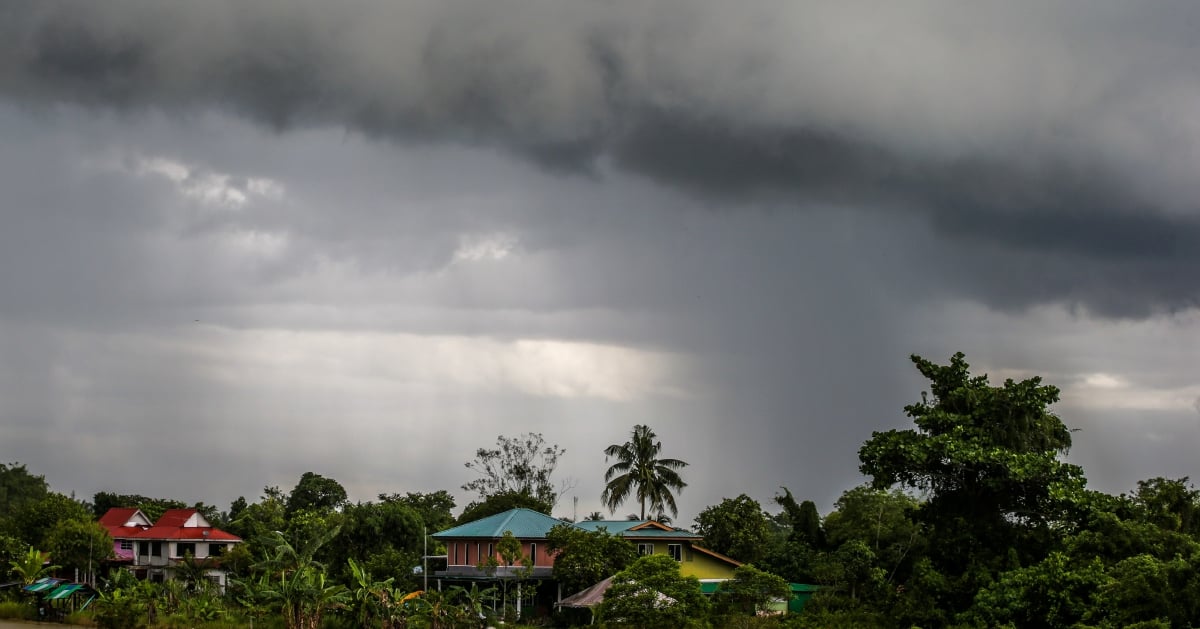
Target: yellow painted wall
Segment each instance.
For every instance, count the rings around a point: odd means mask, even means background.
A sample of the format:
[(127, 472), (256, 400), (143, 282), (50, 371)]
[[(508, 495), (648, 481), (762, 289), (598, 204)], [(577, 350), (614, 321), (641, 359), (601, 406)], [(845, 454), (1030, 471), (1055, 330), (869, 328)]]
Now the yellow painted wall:
[[(680, 564), (680, 571), (682, 575), (695, 577), (701, 579), (725, 579), (732, 578), (734, 566), (703, 553), (692, 551), (688, 544), (684, 543), (682, 548), (683, 560)], [(653, 554), (669, 554), (667, 546), (669, 542), (656, 540), (653, 544)], [(635, 544), (648, 544), (652, 542), (643, 542), (635, 542)]]

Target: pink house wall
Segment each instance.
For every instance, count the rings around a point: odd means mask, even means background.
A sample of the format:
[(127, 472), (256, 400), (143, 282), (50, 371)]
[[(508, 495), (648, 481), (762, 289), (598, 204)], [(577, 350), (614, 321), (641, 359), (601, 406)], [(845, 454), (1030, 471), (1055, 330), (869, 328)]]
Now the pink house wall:
[[(445, 542), (447, 550), (447, 566), (476, 566), (484, 559), (488, 558), (488, 545), (492, 547), (492, 556), (498, 563), (504, 564), (497, 549), (499, 540), (449, 540)], [(532, 565), (536, 567), (553, 567), (555, 557), (548, 552), (546, 543), (542, 540), (522, 540), (521, 545), (523, 554), (530, 557), (534, 560)], [(531, 545), (536, 545), (536, 556), (531, 555)]]

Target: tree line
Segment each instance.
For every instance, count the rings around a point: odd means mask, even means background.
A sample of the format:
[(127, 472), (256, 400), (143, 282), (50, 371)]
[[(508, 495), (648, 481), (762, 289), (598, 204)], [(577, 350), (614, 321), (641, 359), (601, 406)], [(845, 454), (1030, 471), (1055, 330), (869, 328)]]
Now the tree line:
[[(1200, 495), (1187, 478), (1141, 480), (1128, 494), (1112, 495), (1087, 489), (1083, 469), (1063, 461), (1072, 433), (1051, 409), (1060, 391), (1036, 378), (992, 384), (985, 375), (973, 375), (962, 353), (942, 365), (914, 355), (913, 365), (928, 381), (928, 389), (903, 410), (914, 426), (870, 434), (857, 454), (867, 483), (844, 492), (826, 515), (782, 485), (767, 509), (745, 493), (706, 507), (693, 522), (706, 547), (747, 564), (714, 600), (689, 596), (693, 584), (615, 536), (563, 526), (551, 532), (548, 544), (558, 555), (554, 574), (571, 592), (617, 574), (599, 617), (611, 625), (710, 626), (761, 624), (818, 627), (1186, 627), (1200, 624)], [(191, 505), (216, 525), (246, 539), (220, 559), (236, 578), (223, 598), (207, 592), (202, 579), (183, 580), (165, 594), (119, 575), (106, 582), (106, 610), (128, 607), (141, 619), (185, 617), (200, 621), (215, 610), (290, 626), (475, 626), (491, 612), (487, 588), (410, 597), (423, 583), (416, 573), (428, 533), (520, 506), (548, 513), (573, 483), (554, 477), (563, 449), (533, 433), (497, 439), (496, 447), (482, 447), (465, 466), (477, 476), (461, 487), (475, 496), (455, 518), (456, 503), (448, 491), (381, 494), (375, 500), (352, 503), (338, 481), (308, 471), (289, 491), (268, 486), (253, 503), (239, 496), (225, 512), (209, 505), (101, 492), (84, 502), (54, 492), (22, 464), (0, 464), (0, 567), (23, 579), (46, 568), (30, 553), (47, 551), (61, 571), (100, 565), (113, 546), (94, 519), (112, 506), (138, 506), (152, 519), (167, 509)], [(607, 447), (602, 502), (613, 513), (632, 500), (639, 510), (629, 517), (668, 522), (677, 515), (675, 496), (685, 488), (686, 461), (668, 457), (651, 427), (638, 425), (625, 442)], [(820, 589), (801, 615), (764, 619), (753, 616), (767, 598), (785, 596), (788, 582), (818, 585)], [(647, 592), (659, 592), (680, 605), (646, 604)]]

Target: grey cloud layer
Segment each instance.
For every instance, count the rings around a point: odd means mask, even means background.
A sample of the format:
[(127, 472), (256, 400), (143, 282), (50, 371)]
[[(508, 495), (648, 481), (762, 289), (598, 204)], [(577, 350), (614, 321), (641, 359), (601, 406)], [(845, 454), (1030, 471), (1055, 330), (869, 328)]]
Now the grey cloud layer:
[[(429, 2), (353, 4), (276, 2), (168, 4), (126, 1), (100, 4), (10, 3), (0, 10), (0, 90), (8, 99), (35, 107), (62, 102), (137, 112), (148, 108), (187, 113), (218, 106), (279, 130), (332, 124), (390, 140), (494, 146), (518, 153), (551, 170), (603, 175), (609, 165), (723, 204), (732, 199), (915, 212), (972, 255), (963, 260), (964, 273), (989, 279), (963, 288), (1002, 308), (1059, 300), (1116, 316), (1189, 308), (1200, 301), (1200, 227), (1193, 159), (1200, 140), (1197, 45), (1188, 24), (1200, 20), (1200, 10), (1183, 2), (1142, 5), (1045, 3), (984, 9), (932, 2), (886, 8), (848, 3), (835, 9), (783, 4), (672, 3)], [(1004, 271), (1033, 259), (1040, 265), (1036, 276)]]

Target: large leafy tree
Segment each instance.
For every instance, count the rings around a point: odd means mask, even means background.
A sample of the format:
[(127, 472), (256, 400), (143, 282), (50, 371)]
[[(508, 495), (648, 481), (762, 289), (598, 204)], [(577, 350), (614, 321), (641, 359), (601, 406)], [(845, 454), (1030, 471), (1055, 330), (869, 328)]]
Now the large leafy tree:
[[(792, 595), (789, 583), (779, 576), (757, 569), (753, 565), (747, 564), (734, 569), (733, 578), (720, 584), (716, 599), (719, 607), (723, 613), (756, 616), (768, 611), (771, 604), (777, 601), (788, 601)], [(737, 624), (730, 622), (726, 624)]]
[(637, 548), (619, 536), (610, 534), (605, 531), (587, 531), (569, 524), (554, 526), (547, 535), (547, 547), (556, 554), (554, 565), (554, 576), (568, 593), (583, 590), (624, 569), (638, 557)]
[(14, 462), (9, 464), (0, 463), (0, 517), (13, 513), (22, 508), (25, 504), (43, 499), (48, 494), (48, 485), (45, 480), (44, 476), (30, 474), (25, 465)]
[(849, 542), (858, 541), (864, 542), (877, 559), (879, 567), (885, 569), (890, 577), (909, 574), (914, 561), (923, 554), (925, 541), (919, 524), (913, 518), (919, 507), (917, 500), (897, 489), (890, 491), (877, 490), (869, 486), (860, 486), (847, 491), (835, 502), (835, 510), (825, 518), (825, 530), (829, 546), (836, 549)]
[(379, 495), (380, 501), (390, 503), (398, 503), (413, 509), (420, 518), (429, 533), (441, 531), (453, 525), (454, 519), (452, 512), (455, 506), (455, 499), (445, 490), (440, 490), (433, 492), (426, 493), (418, 492), (408, 492), (403, 495), (396, 493)]
[(917, 516), (927, 527), (930, 540), (930, 557), (939, 571), (955, 580), (949, 606), (962, 609), (970, 596), (997, 571), (1042, 560), (1053, 546), (1056, 526), (1062, 523), (1073, 501), (1081, 495), (1084, 481), (1081, 468), (1059, 460), (1071, 445), (1070, 431), (1048, 407), (1058, 400), (1059, 390), (1035, 377), (1018, 382), (1008, 379), (1000, 386), (991, 386), (986, 376), (972, 376), (962, 353), (954, 355), (946, 366), (915, 356), (911, 357), (918, 370), (930, 381), (930, 391), (917, 403), (904, 407), (917, 429), (877, 432), (860, 448), (861, 471), (872, 478), (877, 490), (899, 485), (925, 492), (928, 497)]
[[(96, 517), (101, 517), (111, 508), (125, 508), (132, 507), (140, 509), (152, 522), (157, 520), (166, 510), (187, 508), (187, 504), (181, 501), (172, 499), (157, 499), (135, 494), (119, 494), (111, 492), (102, 491), (94, 494), (92, 503), (93, 511)], [(211, 511), (203, 515), (211, 520)]]
[(73, 519), (57, 522), (46, 537), (45, 545), (55, 563), (69, 569), (78, 569), (81, 574), (95, 574), (103, 562), (113, 556), (113, 541), (106, 529), (96, 522), (86, 519)]
[(540, 433), (530, 433), (514, 437), (498, 436), (496, 448), (479, 448), (474, 459), (465, 463), (465, 467), (477, 473), (479, 477), (463, 485), (462, 489), (477, 493), (480, 501), (502, 494), (525, 494), (552, 507), (566, 487), (556, 487), (552, 478), (564, 449), (554, 444), (548, 444)]
[(286, 510), (289, 516), (300, 511), (312, 510), (319, 511), (327, 511), (339, 509), (348, 503), (347, 493), (343, 486), (335, 480), (312, 472), (305, 472), (291, 492), (287, 499)]
[(704, 626), (711, 609), (711, 603), (701, 592), (700, 584), (696, 578), (682, 576), (676, 562), (668, 556), (659, 554), (641, 557), (614, 577), (611, 587), (606, 591), (599, 613), (606, 625), (642, 627), (695, 627)]
[(774, 521), (788, 529), (787, 538), (789, 542), (803, 543), (818, 549), (823, 547), (825, 538), (820, 516), (814, 502), (808, 499), (798, 504), (788, 487), (782, 487), (784, 494), (774, 496), (774, 501), (784, 509), (781, 513), (773, 517)]
[(41, 548), (46, 548), (45, 541), (53, 528), (57, 523), (69, 520), (90, 521), (92, 517), (91, 512), (81, 503), (58, 492), (49, 492), (42, 499), (26, 503), (12, 515), (11, 525), (14, 536), (28, 544)]
[(1200, 492), (1191, 485), (1188, 476), (1175, 480), (1158, 477), (1153, 479), (1138, 481), (1136, 490), (1131, 498), (1144, 519), (1166, 530), (1179, 532), (1194, 536), (1200, 535)]
[(286, 498), (281, 489), (275, 486), (266, 486), (259, 502), (247, 504), (241, 497), (231, 507), (231, 521), (229, 525), (229, 531), (247, 540), (258, 540), (288, 527), (286, 511)]
[(341, 535), (330, 543), (332, 550), (331, 565), (349, 566), (348, 560), (356, 558), (362, 562), (361, 567), (373, 574), (401, 579), (411, 576), (411, 567), (420, 563), (422, 548), (422, 522), (416, 511), (403, 503), (395, 501), (365, 502), (348, 505), (343, 512)]
[(490, 496), (484, 500), (468, 504), (457, 520), (457, 524), (462, 524), (517, 508), (527, 508), (548, 515), (553, 505), (522, 492), (507, 492)]
[(746, 563), (758, 562), (767, 552), (771, 534), (768, 516), (763, 512), (759, 503), (744, 493), (733, 499), (723, 499), (721, 503), (706, 508), (696, 518), (697, 530), (704, 538), (704, 547)]
[(669, 509), (673, 517), (678, 514), (673, 492), (680, 492), (686, 485), (678, 472), (689, 464), (681, 460), (669, 458), (661, 458), (662, 444), (648, 425), (635, 425), (630, 441), (623, 444), (613, 444), (605, 449), (606, 460), (617, 459), (605, 473), (606, 486), (602, 493), (601, 500), (613, 512), (630, 497), (635, 497), (641, 505), (640, 518), (645, 519), (648, 505), (652, 512), (662, 512)]

